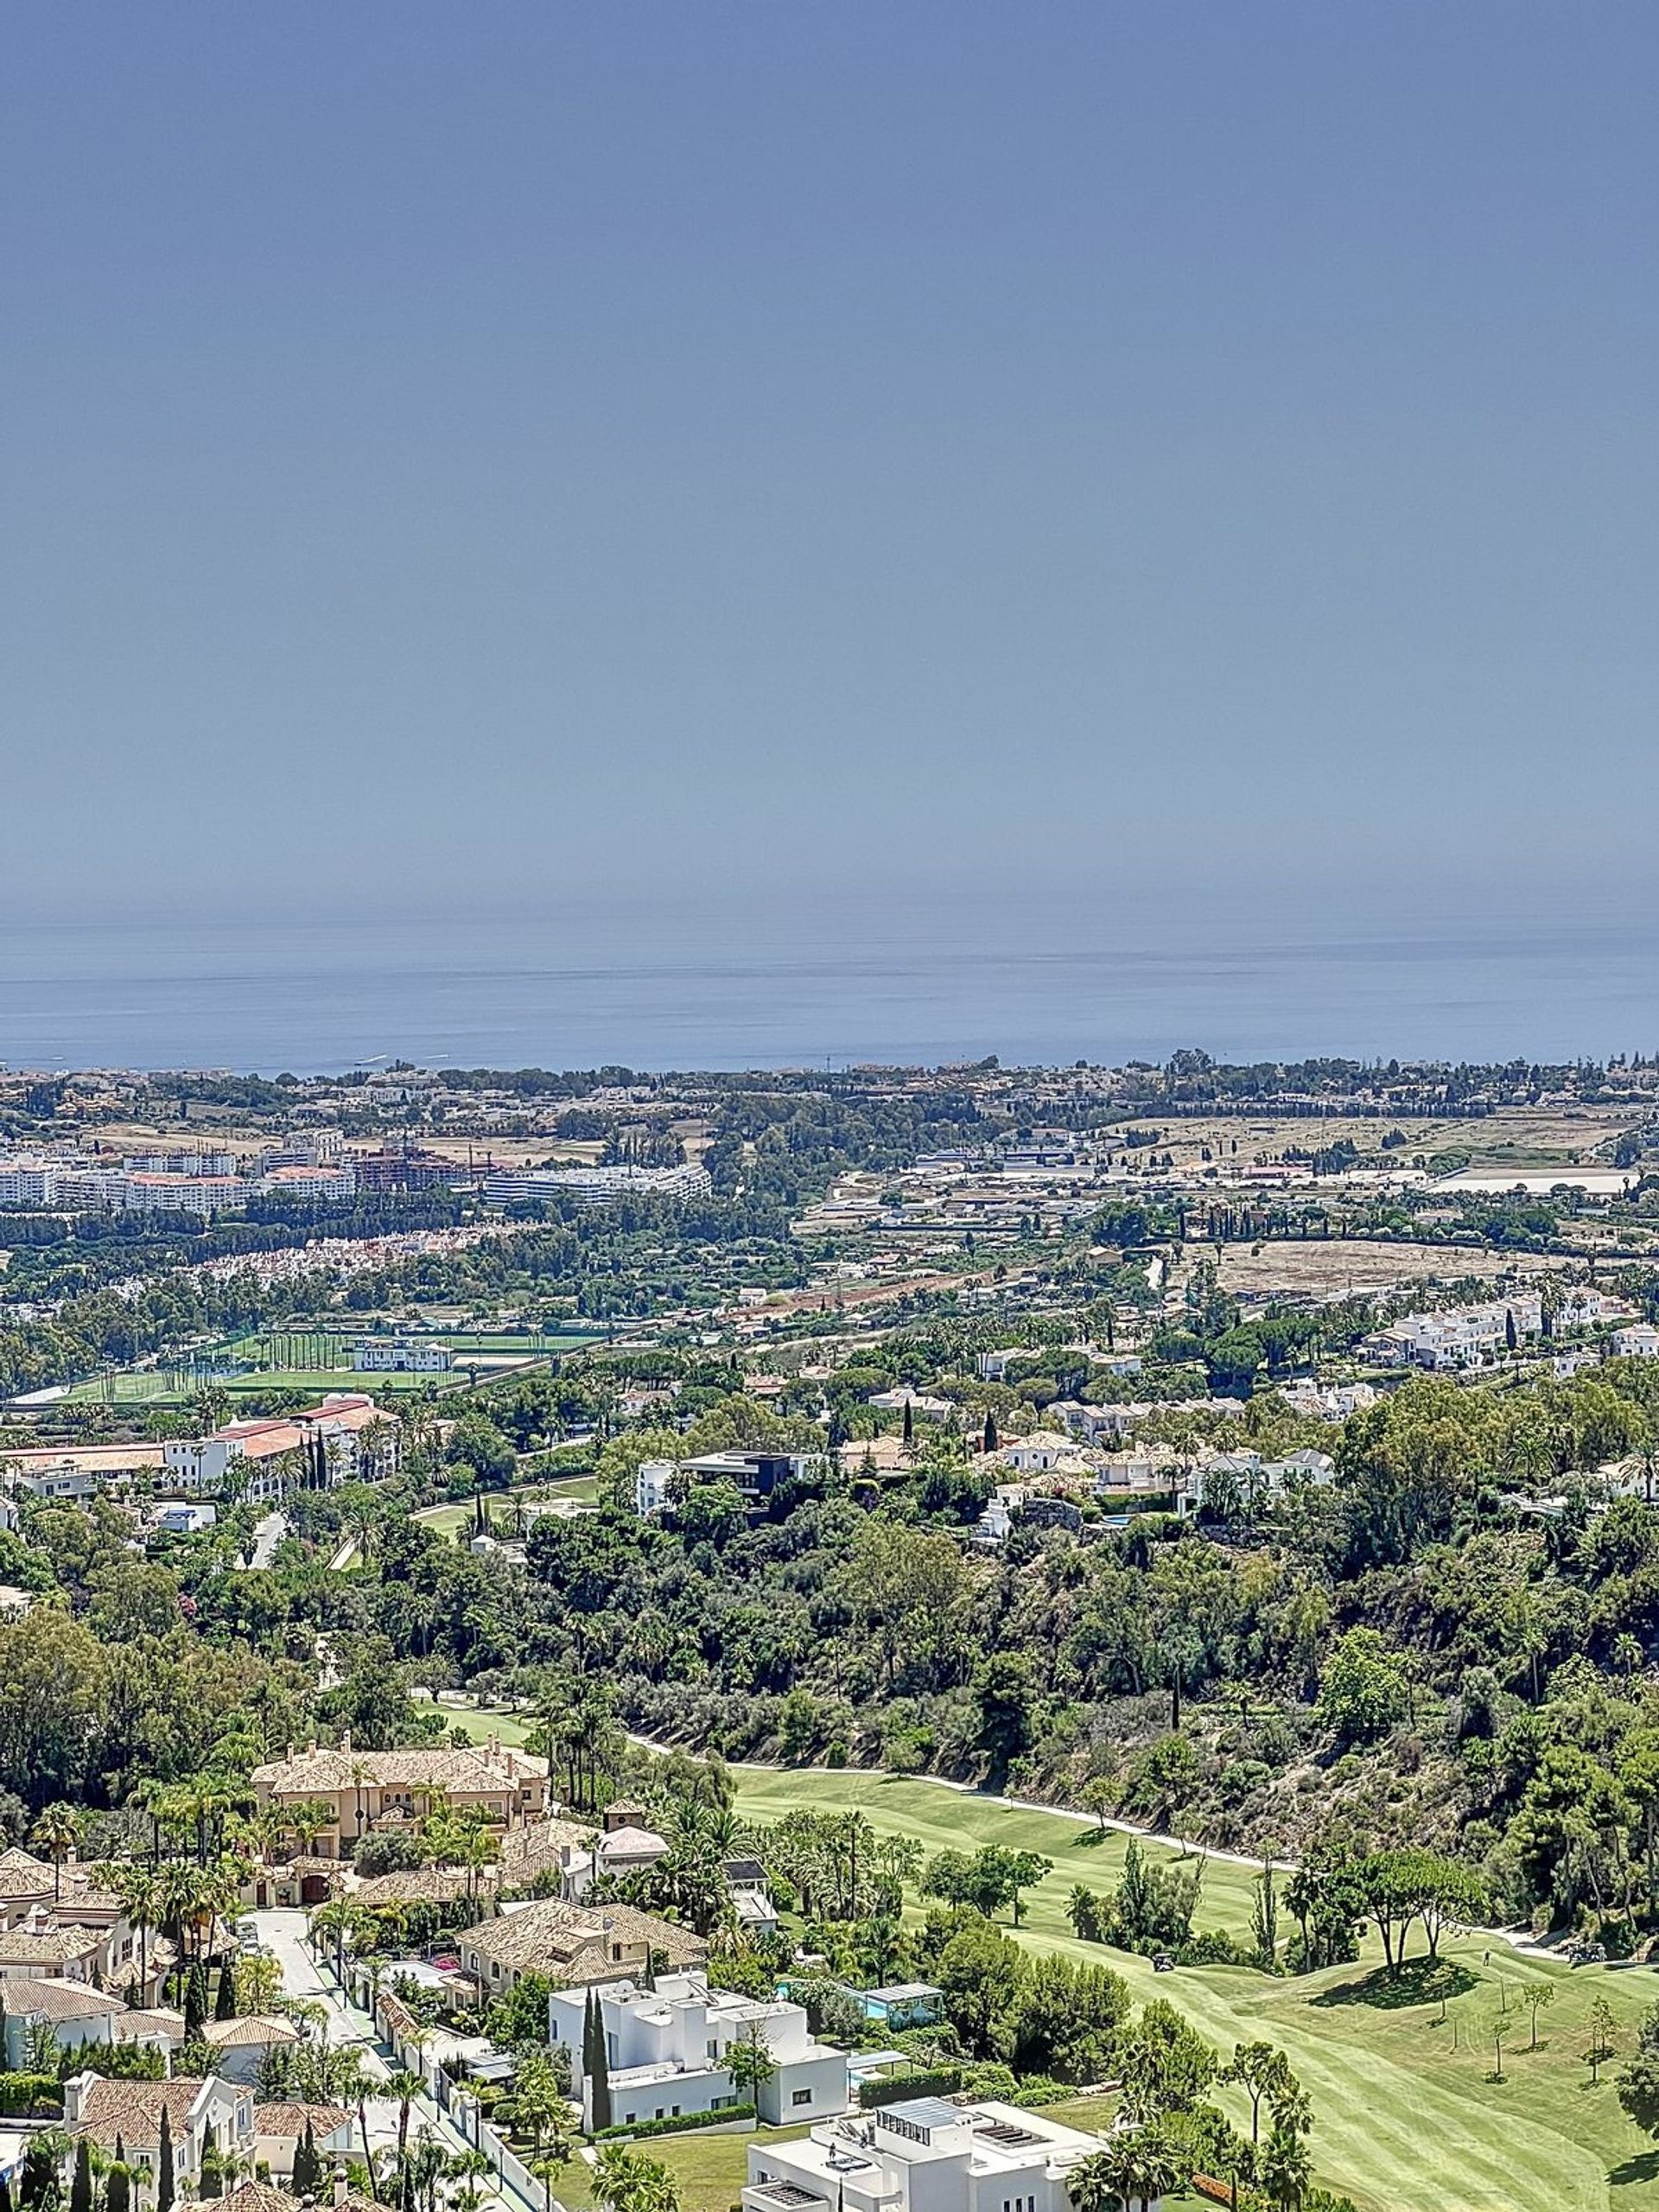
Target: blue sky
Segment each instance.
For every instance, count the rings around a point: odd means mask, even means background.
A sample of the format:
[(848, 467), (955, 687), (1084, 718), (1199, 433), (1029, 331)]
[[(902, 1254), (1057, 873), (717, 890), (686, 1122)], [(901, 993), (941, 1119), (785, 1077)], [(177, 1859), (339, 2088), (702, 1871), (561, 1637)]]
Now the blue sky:
[(1311, 891), (1342, 917), (1383, 906), (1619, 901), (1646, 874), (1655, 821), (1659, 16), (1650, 4), (22, 4), (0, 86), (0, 640), (10, 817), (0, 906), (243, 912), (267, 899), (424, 909), (750, 888), (861, 900), (954, 888), (1264, 903)]

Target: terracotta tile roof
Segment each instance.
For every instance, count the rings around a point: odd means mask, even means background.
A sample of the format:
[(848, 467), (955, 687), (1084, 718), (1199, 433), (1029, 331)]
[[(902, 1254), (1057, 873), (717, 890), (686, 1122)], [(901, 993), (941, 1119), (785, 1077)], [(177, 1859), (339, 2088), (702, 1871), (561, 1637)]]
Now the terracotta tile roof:
[(227, 2191), (220, 2201), (220, 2212), (298, 2212), (300, 2200), (288, 2192), (266, 2183), (247, 2178)]
[(0, 1898), (11, 1899), (51, 1893), (54, 1883), (52, 1866), (16, 1845), (0, 1852)]
[(166, 2008), (150, 2010), (134, 2008), (118, 2014), (116, 2024), (117, 2041), (138, 2041), (162, 2035), (174, 2044), (185, 2041), (186, 2025), (182, 2013)]
[(272, 2101), (255, 2103), (254, 2121), (256, 2135), (297, 2140), (303, 2136), (308, 2119), (318, 2140), (321, 2141), (351, 2121), (352, 2114), (344, 2107), (325, 2103)]
[(36, 1929), (17, 1928), (0, 1932), (0, 1961), (33, 1965), (60, 1966), (83, 1960), (98, 1950), (105, 1939), (105, 1932), (92, 1929), (49, 1926)]
[[(351, 1891), (352, 1903), (367, 1909), (414, 1902), (447, 1902), (469, 1894), (469, 1878), (467, 1870), (424, 1867), (414, 1870), (395, 1872), (361, 1879)], [(485, 1867), (471, 1878), (473, 1885), (493, 1886), (493, 1868)]]
[(168, 2110), (173, 2139), (177, 2144), (188, 2127), (191, 2111), (205, 2084), (200, 2077), (176, 2077), (164, 2082), (130, 2082), (98, 2077), (90, 2084), (79, 2119), (68, 2131), (76, 2136), (86, 2135), (110, 2148), (119, 2133), (127, 2146), (148, 2147), (159, 2142), (160, 2115), (163, 2107)]
[(224, 2021), (212, 2020), (202, 2024), (203, 2038), (214, 2048), (263, 2047), (297, 2043), (299, 2032), (291, 2021), (277, 2016), (247, 2015)]
[(98, 1991), (83, 1983), (62, 1980), (35, 1980), (19, 1977), (6, 1979), (3, 1993), (5, 2013), (14, 2017), (36, 2017), (52, 2021), (124, 2015), (127, 2008), (118, 1996)]
[(707, 1959), (708, 1944), (689, 1929), (620, 1904), (592, 1910), (550, 1897), (481, 1923), (462, 1932), (458, 1940), (486, 1961), (513, 1972), (537, 1971), (565, 1977), (571, 1985), (613, 1975), (619, 1962), (612, 1957), (613, 1946), (620, 1943), (628, 1955), (652, 1950), (662, 1954), (670, 1967), (701, 1964)]
[(434, 1745), (384, 1751), (367, 1751), (341, 1749), (314, 1750), (255, 1768), (251, 1779), (256, 1789), (272, 1796), (302, 1797), (353, 1790), (360, 1781), (366, 1787), (423, 1788), (435, 1786), (460, 1793), (498, 1792), (547, 1777), (547, 1761), (506, 1745), (464, 1747)]

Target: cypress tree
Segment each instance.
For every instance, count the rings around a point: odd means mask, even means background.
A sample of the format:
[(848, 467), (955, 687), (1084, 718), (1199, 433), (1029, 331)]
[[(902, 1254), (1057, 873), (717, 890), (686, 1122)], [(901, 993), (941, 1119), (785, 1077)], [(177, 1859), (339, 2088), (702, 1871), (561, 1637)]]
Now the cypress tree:
[(906, 1449), (910, 1448), (913, 1442), (912, 1401), (907, 1396), (905, 1402), (903, 1414), (902, 1443)]
[(237, 2018), (237, 2004), (233, 1967), (227, 1960), (220, 1967), (214, 2013), (216, 2021), (227, 2021)]
[(106, 2180), (105, 2196), (105, 2212), (130, 2212), (131, 2196), (130, 2177), (125, 2165), (118, 2162), (111, 2167)]
[(173, 2145), (168, 2110), (164, 2103), (161, 2115), (158, 2148), (156, 2212), (173, 2212), (176, 2194)]
[(69, 2202), (70, 2212), (92, 2212), (92, 2183), (91, 2168), (89, 2139), (83, 2135), (77, 2143)]
[(998, 1433), (993, 1411), (988, 1408), (985, 1421), (982, 1448), (986, 1454), (995, 1453), (999, 1448)]
[(314, 2127), (311, 2117), (308, 2112), (303, 2133), (296, 2144), (292, 2179), (294, 2193), (298, 2196), (316, 2196), (319, 2190), (321, 2177), (320, 2158), (315, 2146)]
[(594, 2066), (592, 2089), (592, 2130), (596, 2133), (611, 2126), (613, 2118), (612, 2099), (608, 2074), (608, 2056), (601, 2006), (596, 1993), (594, 2000)]
[(207, 1969), (204, 1963), (199, 1961), (192, 1968), (186, 1983), (184, 2007), (185, 2038), (188, 2042), (200, 2040), (207, 2017), (208, 1997)]

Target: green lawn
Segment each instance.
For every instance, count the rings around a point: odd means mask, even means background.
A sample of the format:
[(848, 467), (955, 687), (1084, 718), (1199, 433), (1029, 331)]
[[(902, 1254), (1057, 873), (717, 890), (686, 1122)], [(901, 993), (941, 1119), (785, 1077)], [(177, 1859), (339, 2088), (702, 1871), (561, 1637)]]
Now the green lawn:
[[(1022, 1812), (927, 1783), (848, 1770), (790, 1772), (739, 1768), (739, 1809), (754, 1819), (775, 1818), (791, 1806), (863, 1810), (875, 1826), (915, 1837), (929, 1850), (998, 1840), (1050, 1855), (1055, 1869), (1028, 1898), (1022, 1938), (1034, 1948), (1110, 1961), (1140, 1997), (1167, 1996), (1223, 2050), (1262, 2035), (1282, 2045), (1311, 2093), (1317, 2117), (1313, 2145), (1320, 2178), (1350, 2194), (1364, 2212), (1631, 2212), (1659, 2205), (1659, 2155), (1622, 2113), (1606, 2069), (1594, 2090), (1582, 2057), (1590, 2001), (1604, 1993), (1618, 2015), (1625, 2051), (1636, 2018), (1659, 1993), (1659, 1981), (1643, 1969), (1568, 1969), (1472, 1939), (1445, 1947), (1460, 1986), (1442, 2025), (1437, 2001), (1381, 2005), (1380, 1954), (1316, 1977), (1274, 1980), (1247, 1968), (1185, 1969), (1155, 1976), (1148, 1962), (1077, 1941), (1064, 1914), (1073, 1883), (1104, 1889), (1117, 1878), (1127, 1840), (1043, 1812)], [(1244, 1931), (1249, 1922), (1250, 1870), (1210, 1861), (1198, 1923)], [(1505, 2082), (1496, 2082), (1489, 2023), (1507, 1991), (1514, 2036), (1504, 2050)], [(1554, 1992), (1539, 2021), (1540, 2049), (1529, 2052), (1522, 1987), (1540, 1980)]]
[[(724, 2212), (737, 2201), (747, 2177), (747, 2150), (753, 2145), (795, 2139), (809, 2132), (804, 2126), (728, 2133), (698, 2131), (640, 2139), (632, 2147), (669, 2168), (678, 2183), (683, 2212)], [(580, 2161), (562, 2173), (555, 2186), (556, 2194), (570, 2212), (594, 2212), (591, 2167)]]
[(522, 1747), (537, 1724), (531, 1713), (509, 1713), (498, 1708), (455, 1707), (447, 1705), (442, 1707), (446, 1729), (459, 1729), (475, 1743), (482, 1743), (493, 1735), (507, 1746)]

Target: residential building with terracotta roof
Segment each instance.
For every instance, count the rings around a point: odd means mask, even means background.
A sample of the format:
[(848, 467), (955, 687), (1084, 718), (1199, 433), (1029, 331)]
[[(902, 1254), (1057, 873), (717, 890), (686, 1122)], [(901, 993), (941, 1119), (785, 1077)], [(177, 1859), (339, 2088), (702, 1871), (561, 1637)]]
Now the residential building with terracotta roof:
[(336, 1750), (315, 1747), (254, 1769), (251, 1780), (261, 1807), (293, 1808), (310, 1802), (328, 1806), (331, 1818), (311, 1846), (316, 1857), (349, 1859), (365, 1834), (412, 1827), (441, 1800), (460, 1811), (477, 1810), (504, 1834), (544, 1818), (549, 1808), (548, 1762), (495, 1740), (473, 1746), (427, 1745), (384, 1751), (354, 1751), (347, 1735)]
[(162, 2112), (167, 2111), (176, 2178), (183, 2190), (194, 2194), (200, 2178), (202, 2156), (209, 2142), (236, 2157), (251, 2158), (254, 2145), (253, 2091), (213, 2076), (142, 2082), (108, 2079), (89, 2070), (64, 2082), (64, 2126), (73, 2139), (88, 2139), (108, 2152), (120, 2138), (129, 2163), (153, 2177), (157, 2171)]
[(27, 2069), (30, 2033), (37, 2027), (48, 2029), (61, 2049), (72, 2050), (87, 2044), (142, 2044), (168, 2053), (184, 2040), (184, 2023), (181, 2014), (132, 2011), (118, 1995), (77, 1980), (6, 1977), (3, 1990), (3, 2013), (0, 2019), (0, 2058), (10, 2071)]
[(656, 1967), (676, 1969), (706, 1964), (708, 1943), (690, 1929), (620, 1904), (589, 1909), (557, 1898), (547, 1898), (507, 1908), (462, 1932), (454, 1939), (462, 1969), (486, 1995), (512, 1989), (526, 1973), (543, 1973), (565, 1987), (614, 1980)]
[(308, 2122), (317, 2150), (327, 2156), (361, 2155), (360, 2145), (353, 2146), (354, 2114), (335, 2104), (256, 2101), (253, 2113), (256, 2164), (262, 2165), (277, 2180), (287, 2181), (292, 2178), (296, 2150), (303, 2138)]

